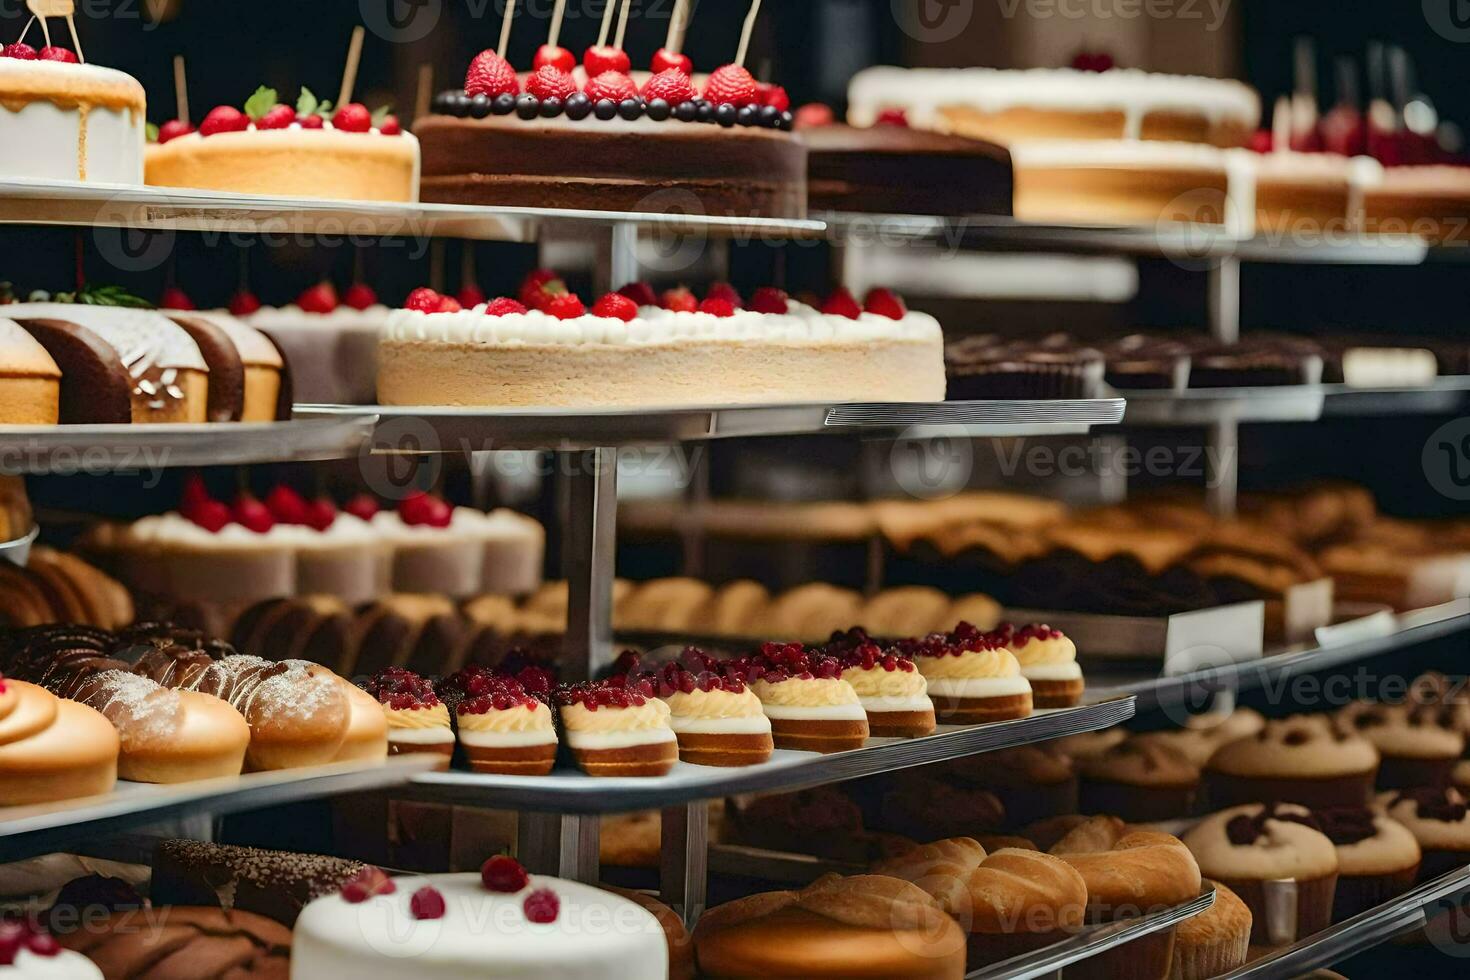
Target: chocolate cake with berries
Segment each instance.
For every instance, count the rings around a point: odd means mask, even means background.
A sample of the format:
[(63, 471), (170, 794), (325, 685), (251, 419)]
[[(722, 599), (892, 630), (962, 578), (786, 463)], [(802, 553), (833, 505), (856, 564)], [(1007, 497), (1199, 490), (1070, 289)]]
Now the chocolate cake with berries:
[(799, 218), (806, 214), (806, 146), (792, 134), (793, 120), (787, 96), (778, 86), (762, 86), (740, 63), (719, 67), (697, 88), (688, 58), (655, 57), (652, 74), (639, 84), (630, 73), (631, 61), (619, 47), (602, 45), (588, 50), (581, 67), (561, 48), (558, 58), (539, 53), (534, 71), (523, 79), (497, 51), (485, 50), (470, 64), (464, 88), (441, 93), (432, 102), (432, 114), (414, 123), (424, 151), (422, 199), (435, 203)]

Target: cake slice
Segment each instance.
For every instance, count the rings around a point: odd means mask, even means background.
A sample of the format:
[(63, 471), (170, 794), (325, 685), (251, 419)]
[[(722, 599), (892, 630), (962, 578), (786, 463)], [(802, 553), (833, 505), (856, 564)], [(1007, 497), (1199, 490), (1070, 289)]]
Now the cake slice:
[(732, 663), (731, 670), (748, 681), (771, 722), (774, 740), (778, 748), (831, 753), (861, 748), (870, 733), (866, 711), (852, 685), (843, 679), (840, 660), (817, 651), (809, 651), (800, 645), (767, 643), (759, 655)]
[(382, 706), (388, 727), (388, 751), (390, 755), (421, 753), (434, 753), (442, 756), (442, 762), (434, 767), (441, 772), (448, 769), (455, 743), (448, 710), (425, 678), (402, 668), (390, 667), (378, 673), (366, 683), (365, 688)]
[(671, 708), (655, 696), (652, 684), (645, 680), (615, 679), (605, 682), (561, 686), (555, 693), (567, 741), (579, 766), (591, 776), (659, 776), (667, 774), (679, 758), (677, 738), (669, 723)]
[(546, 702), (532, 693), (516, 678), (486, 671), (472, 673), (465, 682), (465, 697), (456, 704), (456, 722), (459, 740), (471, 769), (476, 772), (510, 775), (547, 775), (554, 765), (558, 742), (551, 711)]

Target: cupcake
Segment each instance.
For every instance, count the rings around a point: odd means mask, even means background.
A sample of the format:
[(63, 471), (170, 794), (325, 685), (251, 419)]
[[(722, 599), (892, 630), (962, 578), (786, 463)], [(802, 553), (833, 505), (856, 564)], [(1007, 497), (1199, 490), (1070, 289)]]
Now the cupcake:
[(749, 683), (771, 724), (775, 745), (779, 748), (831, 753), (861, 748), (869, 736), (867, 715), (855, 690), (842, 676), (842, 668), (838, 660), (795, 644), (766, 644), (759, 655), (730, 662), (728, 670)]
[(1252, 802), (1288, 801), (1315, 808), (1362, 805), (1369, 800), (1379, 767), (1379, 752), (1366, 740), (1335, 729), (1325, 717), (1303, 716), (1270, 722), (1254, 736), (1224, 745), (1212, 755), (1203, 772), (1207, 804), (1214, 809)]
[(1192, 828), (1183, 838), (1205, 877), (1220, 881), (1237, 894), (1249, 908), (1253, 917), (1252, 943), (1284, 946), (1326, 928), (1331, 921), (1338, 870), (1336, 850), (1331, 840), (1321, 832), (1310, 810), (1291, 804), (1250, 804), (1215, 813)]
[(656, 696), (648, 681), (630, 681), (625, 685), (615, 681), (559, 686), (555, 692), (566, 740), (579, 766), (591, 776), (661, 776), (668, 773), (678, 759), (678, 739), (669, 725), (670, 707)]
[(1162, 821), (1185, 816), (1192, 811), (1200, 780), (1199, 767), (1177, 750), (1159, 744), (1132, 740), (1098, 756), (1083, 760), (1079, 765), (1081, 779), (1079, 805), (1082, 812), (1089, 814), (1113, 814), (1127, 821), (1141, 823)]
[[(466, 597), (476, 595), (481, 591), (485, 559), (485, 542), (478, 534), (484, 515), (469, 508), (454, 507), (440, 498), (423, 493), (413, 493), (401, 501), (396, 512), (382, 511), (371, 516), (370, 523), (392, 548), (392, 585), (395, 592)], [(358, 513), (359, 500), (347, 505)]]
[(456, 703), (456, 725), (459, 743), (472, 770), (477, 772), (513, 775), (547, 775), (554, 765), (558, 742), (550, 709), (542, 698), (535, 695), (518, 679), (482, 671), (469, 677), (465, 685), (465, 696)]
[(929, 697), (933, 701), (940, 721), (953, 724), (977, 724), (1028, 717), (1033, 711), (1032, 689), (1014, 655), (993, 634), (985, 634), (963, 622), (952, 634), (934, 634), (922, 640), (900, 644), (900, 649), (911, 656), (926, 680)]
[(1170, 980), (1207, 980), (1230, 972), (1245, 964), (1248, 955), (1253, 921), (1251, 911), (1237, 895), (1222, 883), (1206, 879), (1206, 883), (1215, 887), (1215, 902), (1205, 912), (1184, 921), (1176, 928), (1173, 958), (1169, 975)]
[(1020, 746), (938, 764), (935, 769), (954, 779), (994, 793), (1005, 808), (1007, 828), (1019, 828), (1058, 814), (1072, 814), (1078, 811), (1078, 773), (1070, 759), (1056, 755), (1036, 746)]
[(1470, 815), (1465, 798), (1458, 790), (1451, 788), (1421, 788), (1380, 793), (1378, 801), (1386, 810), (1389, 817), (1406, 827), (1418, 841), (1422, 854), (1419, 881), (1429, 880), (1470, 863)]
[(912, 660), (896, 649), (885, 650), (872, 642), (838, 643), (828, 648), (842, 664), (842, 678), (853, 687), (867, 715), (871, 736), (910, 738), (932, 734), (936, 727), (935, 708), (927, 693), (927, 682)]
[(1413, 833), (1395, 820), (1372, 808), (1364, 806), (1324, 809), (1315, 813), (1319, 825), (1336, 847), (1339, 867), (1339, 877), (1333, 911), (1333, 921), (1338, 922), (1388, 901), (1409, 890), (1415, 882), (1421, 862), (1421, 849)]
[(1465, 751), (1465, 737), (1458, 732), (1434, 723), (1434, 712), (1411, 710), (1405, 706), (1368, 704), (1351, 706), (1338, 714), (1339, 726), (1371, 742), (1378, 751), (1381, 761), (1377, 782), (1378, 789), (1384, 790), (1428, 786), (1446, 786), (1450, 784), (1454, 768)]
[(1031, 684), (1034, 707), (1040, 709), (1074, 707), (1080, 703), (1084, 689), (1083, 674), (1077, 662), (1077, 652), (1074, 642), (1060, 631), (1045, 625), (1035, 624), (1012, 630), (1009, 626), (1002, 626), (1000, 632), (1006, 639), (1006, 648), (1017, 658), (1023, 677)]
[(670, 708), (669, 724), (677, 737), (680, 759), (691, 764), (734, 767), (756, 764), (769, 759), (774, 747), (771, 722), (765, 715), (759, 698), (739, 677), (722, 674), (716, 661), (699, 651), (685, 650), (680, 662), (666, 664), (647, 678), (654, 684), (656, 693)]
[(382, 706), (387, 724), (388, 751), (390, 755), (432, 752), (442, 756), (442, 763), (434, 767), (440, 771), (447, 770), (456, 743), (447, 708), (435, 693), (432, 686), (425, 678), (403, 668), (387, 668), (371, 678), (364, 687)]
[(876, 802), (877, 815), (871, 826), (923, 842), (955, 837), (978, 837), (997, 830), (1005, 825), (1005, 809), (998, 797), (990, 791), (939, 778), (931, 771), (921, 768), (897, 773), (884, 780)]

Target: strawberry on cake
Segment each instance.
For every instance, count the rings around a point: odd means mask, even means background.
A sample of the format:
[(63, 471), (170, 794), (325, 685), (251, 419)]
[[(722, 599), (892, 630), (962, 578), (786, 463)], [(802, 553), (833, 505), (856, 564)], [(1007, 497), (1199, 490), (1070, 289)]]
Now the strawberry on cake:
[(766, 643), (758, 655), (731, 662), (728, 671), (747, 680), (771, 722), (777, 748), (832, 753), (861, 748), (870, 735), (868, 716), (853, 686), (843, 678), (843, 666), (837, 658), (793, 644)]
[(382, 706), (387, 723), (388, 750), (390, 755), (421, 753), (442, 754), (442, 763), (434, 767), (440, 771), (447, 770), (454, 749), (455, 739), (447, 708), (424, 677), (407, 670), (393, 667), (387, 668), (367, 681), (365, 688)]
[(1006, 647), (1004, 638), (996, 634), (983, 633), (968, 623), (961, 623), (951, 634), (934, 634), (919, 640), (900, 643), (900, 649), (911, 655), (927, 682), (928, 693), (935, 704), (940, 721), (953, 724), (975, 724), (1028, 717), (1033, 711), (1033, 695), (1030, 683), (1022, 674), (1019, 662)]
[(1077, 660), (1077, 651), (1074, 642), (1060, 631), (1044, 624), (1033, 624), (1017, 628), (1004, 623), (997, 632), (1005, 641), (1006, 647), (1016, 658), (1021, 667), (1021, 674), (1030, 682), (1033, 692), (1034, 706), (1039, 709), (1075, 707), (1080, 702), (1084, 689), (1084, 678)]
[[(415, 491), (401, 500), (396, 511), (378, 511), (368, 518), (372, 526), (393, 548), (392, 585), (396, 592), (464, 597), (479, 594), (483, 580), (484, 544), (475, 534), (484, 515), (469, 508), (455, 507), (436, 495)], [(364, 497), (351, 503), (350, 507), (363, 514), (376, 507), (376, 501)]]
[(889, 290), (874, 290), (863, 304), (845, 290), (836, 291), (818, 310), (792, 300), (776, 288), (758, 289), (747, 299), (727, 287), (700, 300), (684, 288), (657, 295), (646, 283), (632, 283), (588, 306), (560, 280), (537, 273), (525, 283), (519, 299), (498, 298), (481, 307), (442, 312), (444, 297), (426, 288), (413, 293), (406, 308), (391, 314), (380, 345), (378, 391), (382, 404), (562, 408), (641, 407), (697, 404), (758, 404), (825, 401), (939, 401), (945, 396), (942, 331), (934, 317), (911, 311)]
[(406, 202), (418, 201), (420, 154), (417, 138), (404, 132), (397, 119), (383, 110), (376, 112), (354, 102), (335, 108), (304, 87), (294, 105), (280, 102), (276, 90), (262, 86), (239, 108), (219, 105), (207, 114), (196, 130), (176, 119), (158, 128), (157, 141), (146, 150), (146, 183), (153, 185), (261, 195)]
[(341, 293), (331, 282), (323, 281), (304, 290), (294, 302), (281, 306), (263, 306), (257, 295), (243, 288), (230, 299), (229, 312), (248, 325), (268, 335), (290, 362), (295, 401), (306, 404), (371, 404), (376, 401), (377, 343), (390, 312), (372, 288), (358, 281)]
[(936, 727), (935, 707), (927, 692), (927, 681), (912, 659), (895, 648), (886, 650), (875, 643), (860, 629), (836, 636), (826, 650), (839, 658), (843, 668), (841, 678), (854, 688), (867, 715), (871, 736), (913, 738), (932, 734)]
[(579, 766), (591, 776), (616, 776), (647, 777), (667, 775), (679, 757), (677, 738), (669, 723), (671, 709), (666, 703), (655, 696), (653, 685), (646, 680), (613, 681), (560, 686), (555, 692), (565, 737)]
[(671, 711), (669, 723), (678, 740), (680, 760), (692, 764), (728, 767), (751, 765), (769, 760), (774, 747), (771, 722), (763, 712), (761, 701), (740, 678), (724, 672), (720, 663), (700, 650), (688, 648), (678, 660), (655, 668), (641, 666), (636, 654), (624, 653), (614, 670), (628, 677), (648, 680)]

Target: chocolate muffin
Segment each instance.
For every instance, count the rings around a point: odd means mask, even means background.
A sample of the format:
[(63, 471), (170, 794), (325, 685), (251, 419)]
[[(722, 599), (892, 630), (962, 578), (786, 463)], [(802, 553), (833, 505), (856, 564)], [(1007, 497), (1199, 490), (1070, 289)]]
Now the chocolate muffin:
[(1104, 377), (1105, 363), (1101, 353), (1091, 348), (1035, 344), (1020, 340), (1003, 340), (990, 336), (975, 336), (958, 341), (946, 346), (947, 397), (952, 400), (1027, 399), (1074, 399), (1097, 397)]

